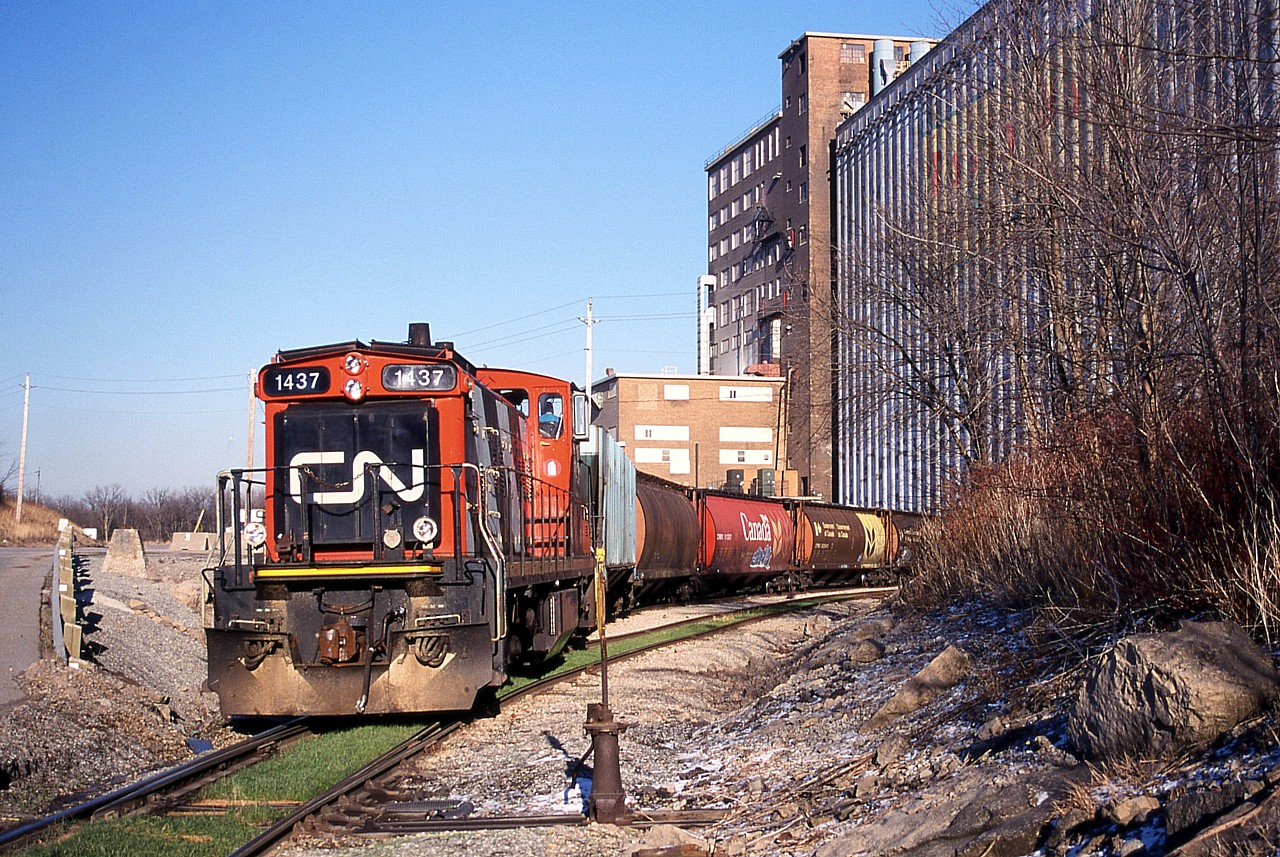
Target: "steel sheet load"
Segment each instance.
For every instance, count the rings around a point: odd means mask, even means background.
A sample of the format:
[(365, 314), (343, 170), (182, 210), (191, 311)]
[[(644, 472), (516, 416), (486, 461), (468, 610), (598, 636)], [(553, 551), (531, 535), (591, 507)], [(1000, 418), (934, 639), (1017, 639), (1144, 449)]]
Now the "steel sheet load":
[(799, 563), (802, 567), (837, 568), (869, 568), (883, 566), (892, 554), (891, 542), (896, 543), (896, 531), (878, 515), (842, 507), (820, 506), (805, 506), (799, 511), (796, 536)]
[(700, 501), (703, 527), (703, 562), (708, 573), (713, 575), (760, 574), (786, 571), (791, 568), (794, 548), (794, 528), (786, 510), (781, 504), (732, 498), (708, 494)]
[(676, 574), (687, 575), (696, 565), (701, 533), (694, 507), (684, 494), (670, 489), (639, 483), (637, 487), (636, 530), (637, 574), (642, 577), (661, 577)]

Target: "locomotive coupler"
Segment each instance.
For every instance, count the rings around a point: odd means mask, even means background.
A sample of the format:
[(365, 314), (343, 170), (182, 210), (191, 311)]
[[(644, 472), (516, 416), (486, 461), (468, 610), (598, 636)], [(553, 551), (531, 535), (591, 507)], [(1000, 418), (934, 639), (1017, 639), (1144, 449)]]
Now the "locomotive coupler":
[(620, 774), (619, 735), (627, 728), (626, 724), (616, 722), (608, 705), (604, 703), (592, 703), (588, 707), (585, 729), (591, 737), (594, 760), (592, 785), (588, 803), (589, 815), (596, 822), (621, 825), (628, 823), (629, 818), (626, 812), (625, 795)]

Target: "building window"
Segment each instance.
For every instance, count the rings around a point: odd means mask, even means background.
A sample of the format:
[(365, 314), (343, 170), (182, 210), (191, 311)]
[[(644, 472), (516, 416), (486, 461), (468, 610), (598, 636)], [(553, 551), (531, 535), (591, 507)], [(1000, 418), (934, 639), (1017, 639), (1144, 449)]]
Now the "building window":
[(732, 217), (736, 217), (740, 212), (740, 201), (736, 198), (731, 201), (730, 212)]
[(738, 450), (737, 453), (737, 463), (746, 463), (746, 450)]
[(807, 201), (807, 183), (800, 183), (798, 192), (799, 196), (799, 202), (803, 203)]
[(790, 109), (791, 105), (791, 96), (787, 95), (784, 99), (784, 109)]
[(799, 243), (803, 244), (807, 243), (807, 224), (801, 224), (798, 231), (799, 235)]
[(846, 116), (857, 112), (866, 102), (866, 94), (862, 92), (843, 92), (841, 99), (841, 114)]
[(792, 182), (789, 178), (786, 182), (785, 189), (787, 193), (790, 193), (792, 189)]
[(789, 134), (785, 139), (785, 148), (789, 149), (792, 144), (792, 140)]
[(722, 192), (728, 189), (728, 166), (726, 165), (720, 168), (719, 175), (719, 187), (721, 192)]
[(713, 172), (709, 177), (709, 200), (714, 198), (718, 193), (718, 178), (717, 174)]
[(709, 217), (709, 231), (714, 230), (718, 225), (718, 212), (713, 212)]
[(743, 227), (742, 234), (742, 239), (743, 243), (749, 243), (752, 239), (754, 224), (748, 224)]
[(900, 45), (895, 45), (894, 50), (894, 56), (895, 62), (899, 63), (903, 62), (906, 57), (906, 52), (904, 47)]
[(741, 158), (740, 157), (735, 157), (730, 166), (730, 177), (731, 185), (735, 185), (740, 181), (741, 171)]
[(840, 61), (842, 63), (866, 62), (865, 46), (861, 44), (845, 43), (841, 45)]
[(751, 201), (752, 191), (748, 190), (743, 194), (742, 201), (742, 210), (745, 211), (751, 207)]
[(744, 177), (750, 174), (753, 169), (753, 155), (752, 151), (749, 147), (743, 154), (743, 175)]
[(807, 146), (802, 144), (799, 148), (799, 167), (804, 168), (807, 163)]
[(724, 255), (728, 253), (729, 248), (728, 243), (728, 238), (722, 238), (720, 241), (720, 249), (719, 251), (720, 255)]
[(739, 234), (736, 230), (730, 237), (730, 249), (736, 249), (739, 245)]
[(713, 262), (716, 258), (716, 245), (712, 244), (709, 248), (709, 254), (708, 261)]
[(807, 97), (805, 94), (801, 94), (798, 98), (798, 113), (801, 114), (805, 113), (807, 109)]
[(799, 67), (799, 73), (802, 75), (806, 73), (806, 55), (801, 53), (798, 57)]

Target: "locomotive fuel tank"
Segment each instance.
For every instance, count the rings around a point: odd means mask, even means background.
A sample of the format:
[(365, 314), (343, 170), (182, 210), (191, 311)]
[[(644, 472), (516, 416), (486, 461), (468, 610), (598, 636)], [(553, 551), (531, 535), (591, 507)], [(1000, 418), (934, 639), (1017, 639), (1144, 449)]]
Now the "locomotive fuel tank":
[(706, 495), (700, 499), (700, 515), (703, 526), (703, 548), (701, 563), (709, 576), (768, 575), (786, 572), (791, 569), (794, 547), (794, 527), (786, 508), (779, 503), (741, 499), (717, 495)]

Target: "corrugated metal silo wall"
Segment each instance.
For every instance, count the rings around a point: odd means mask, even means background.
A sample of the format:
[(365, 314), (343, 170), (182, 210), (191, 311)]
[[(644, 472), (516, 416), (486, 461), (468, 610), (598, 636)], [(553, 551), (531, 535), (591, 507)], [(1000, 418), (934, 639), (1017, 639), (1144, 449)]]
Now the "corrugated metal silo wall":
[(606, 565), (610, 567), (633, 567), (636, 562), (636, 468), (612, 435), (596, 426), (600, 482), (597, 489), (603, 515), (603, 528)]

